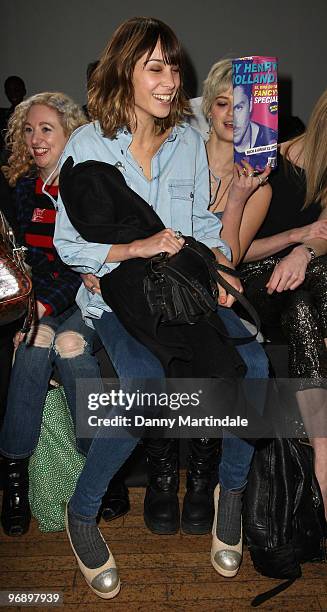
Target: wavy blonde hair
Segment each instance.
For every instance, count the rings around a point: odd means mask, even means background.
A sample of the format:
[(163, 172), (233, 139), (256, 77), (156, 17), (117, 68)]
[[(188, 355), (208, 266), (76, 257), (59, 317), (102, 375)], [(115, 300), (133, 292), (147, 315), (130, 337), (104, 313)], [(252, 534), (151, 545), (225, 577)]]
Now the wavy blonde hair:
[(292, 139), (285, 151), (284, 157), (290, 160), (296, 171), (298, 167), (289, 157), (290, 148), (296, 143), (301, 144), (298, 158), (302, 153), (303, 159), (303, 167), (306, 177), (306, 196), (303, 208), (307, 208), (312, 203), (320, 202), (324, 209), (327, 205), (327, 106), (327, 88), (316, 103), (309, 120), (307, 128), (304, 134)]
[(59, 119), (65, 134), (68, 138), (74, 130), (87, 122), (85, 115), (77, 104), (68, 96), (60, 92), (43, 92), (30, 97), (18, 105), (9, 120), (5, 141), (10, 154), (9, 153), (8, 165), (0, 168), (11, 186), (15, 186), (18, 179), (22, 176), (31, 174), (36, 170), (35, 162), (28, 150), (25, 140), (24, 128), (29, 110), (34, 105), (44, 105), (55, 110), (58, 114)]
[(161, 135), (169, 128), (183, 121), (185, 114), (189, 114), (189, 105), (182, 87), (182, 75), (183, 55), (179, 41), (170, 27), (161, 21), (148, 17), (134, 17), (122, 23), (114, 33), (103, 53), (98, 65), (91, 77), (88, 95), (88, 110), (91, 118), (99, 120), (104, 135), (110, 138), (115, 137), (117, 130), (126, 126), (130, 129), (136, 125), (136, 118), (134, 110), (134, 98), (133, 75), (136, 62), (146, 53), (149, 59), (159, 40), (165, 63), (178, 66), (181, 71), (181, 84), (173, 100), (168, 117), (155, 119), (156, 132)]
[(212, 106), (216, 98), (232, 86), (232, 59), (226, 58), (215, 63), (211, 68), (203, 84), (202, 104), (201, 106), (203, 113), (208, 121)]

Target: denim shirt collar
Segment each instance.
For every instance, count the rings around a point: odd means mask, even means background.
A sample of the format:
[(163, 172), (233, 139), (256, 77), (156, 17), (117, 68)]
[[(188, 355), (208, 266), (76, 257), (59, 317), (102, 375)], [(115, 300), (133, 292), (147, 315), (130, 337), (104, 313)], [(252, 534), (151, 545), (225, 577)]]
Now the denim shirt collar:
[[(118, 129), (116, 135), (114, 139), (118, 141), (125, 153), (131, 144), (132, 140), (132, 134), (126, 126)], [(160, 148), (166, 144), (166, 143), (175, 141), (180, 135), (179, 128), (184, 127), (182, 123), (180, 126), (174, 126), (171, 131), (169, 135), (162, 144)], [(100, 125), (99, 121), (94, 121), (94, 128), (99, 134), (103, 136), (103, 132)]]

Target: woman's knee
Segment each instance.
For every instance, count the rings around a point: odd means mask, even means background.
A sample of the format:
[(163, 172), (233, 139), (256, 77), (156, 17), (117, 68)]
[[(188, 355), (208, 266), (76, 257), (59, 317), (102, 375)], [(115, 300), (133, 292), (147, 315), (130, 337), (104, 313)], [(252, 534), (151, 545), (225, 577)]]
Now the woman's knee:
[(67, 359), (75, 358), (83, 354), (87, 350), (88, 345), (83, 335), (77, 332), (68, 330), (60, 333), (56, 336), (54, 344), (54, 349), (57, 355), (58, 355), (62, 358), (69, 358)]
[(30, 331), (27, 336), (27, 346), (31, 345), (38, 348), (50, 348), (53, 342), (55, 334), (54, 330), (50, 326), (41, 323), (36, 327), (32, 327)]
[(301, 290), (301, 291), (290, 292), (288, 306), (284, 311), (281, 318), (282, 327), (291, 334), (295, 334), (299, 339), (304, 331), (307, 335), (308, 330), (317, 325), (317, 315), (309, 293)]

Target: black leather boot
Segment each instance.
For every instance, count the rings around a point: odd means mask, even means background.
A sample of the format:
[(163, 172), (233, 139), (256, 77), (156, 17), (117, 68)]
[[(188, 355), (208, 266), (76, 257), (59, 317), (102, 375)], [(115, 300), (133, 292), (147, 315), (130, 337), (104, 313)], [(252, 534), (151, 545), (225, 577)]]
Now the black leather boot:
[(5, 473), (4, 476), (4, 484), (1, 517), (1, 521), (4, 532), (10, 536), (20, 536), (27, 532), (29, 528), (31, 517), (28, 495), (29, 480), (28, 477), (28, 465), (29, 459), (14, 460), (5, 459), (4, 464)]
[(211, 531), (214, 515), (214, 503), (213, 492), (218, 480), (218, 459), (221, 446), (221, 439), (204, 439), (193, 439), (190, 441), (191, 451), (189, 457), (187, 476), (187, 489), (183, 503), (181, 525), (183, 532), (190, 534), (205, 534)]
[(177, 452), (176, 451), (176, 441), (169, 439), (149, 439), (144, 441), (147, 456), (149, 483), (146, 490), (144, 505), (144, 520), (147, 527), (153, 532), (157, 534), (174, 534), (178, 532), (180, 524), (180, 515), (178, 495), (177, 496), (179, 482)]
[(128, 489), (125, 484), (124, 479), (124, 475), (120, 470), (110, 482), (107, 490), (103, 498), (99, 514), (106, 521), (110, 521), (122, 516), (129, 512), (130, 508)]

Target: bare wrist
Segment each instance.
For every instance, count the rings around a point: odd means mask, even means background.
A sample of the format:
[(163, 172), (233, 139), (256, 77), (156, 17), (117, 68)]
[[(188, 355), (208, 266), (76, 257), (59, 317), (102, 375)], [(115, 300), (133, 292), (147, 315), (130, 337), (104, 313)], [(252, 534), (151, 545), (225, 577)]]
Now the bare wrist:
[(131, 259), (140, 257), (139, 250), (140, 252), (141, 241), (139, 240), (134, 240), (134, 241), (128, 244), (127, 247), (127, 251), (128, 259)]
[(228, 198), (226, 203), (226, 207), (235, 207), (239, 208), (241, 205), (244, 208), (248, 198), (246, 197), (242, 194), (238, 194), (238, 195), (231, 192)]
[(302, 241), (303, 237), (303, 233), (302, 228), (295, 228), (291, 230), (289, 230), (288, 234), (290, 244), (291, 243), (297, 243)]
[(307, 246), (300, 244), (302, 245), (299, 245), (292, 250), (297, 251), (299, 251), (305, 254), (308, 263), (310, 263), (312, 259), (314, 259), (314, 257), (312, 257), (312, 255), (310, 251)]

